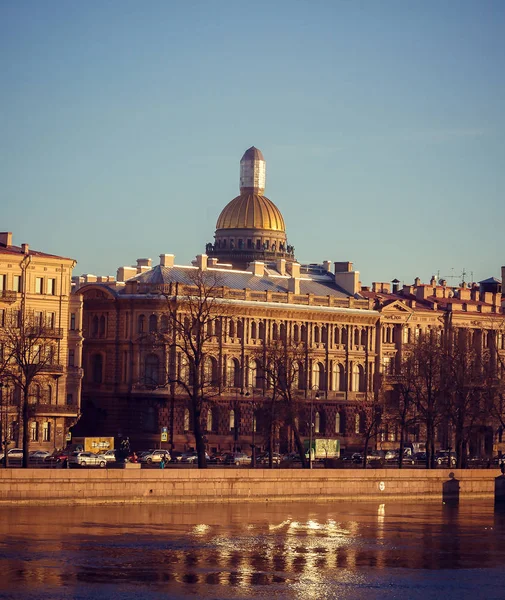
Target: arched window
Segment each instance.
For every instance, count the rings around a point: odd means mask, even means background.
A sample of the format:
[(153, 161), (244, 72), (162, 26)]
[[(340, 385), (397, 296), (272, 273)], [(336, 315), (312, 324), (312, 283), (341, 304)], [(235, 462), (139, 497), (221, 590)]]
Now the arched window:
[(293, 341), (296, 343), (300, 342), (299, 341), (299, 327), (296, 323), (293, 327)]
[(348, 334), (347, 329), (348, 328), (344, 327), (341, 332), (341, 344), (346, 345), (348, 342)]
[(30, 424), (30, 437), (31, 441), (38, 441), (38, 422), (34, 421), (33, 420)]
[(303, 363), (299, 362), (297, 363), (298, 381), (298, 389), (300, 390), (304, 390), (306, 386), (305, 373), (304, 367)]
[(332, 389), (335, 391), (345, 391), (345, 382), (344, 369), (343, 365), (338, 363), (334, 363), (332, 370)]
[(251, 360), (249, 364), (249, 374), (248, 385), (255, 388), (262, 388), (262, 376), (260, 364), (257, 360)]
[(92, 328), (91, 326), (92, 332), (92, 336), (98, 336), (99, 332), (99, 319), (97, 315), (95, 315), (92, 320)]
[(106, 319), (104, 315), (103, 314), (100, 318), (99, 327), (99, 333), (101, 337), (104, 337), (106, 334)]
[(240, 364), (237, 358), (232, 358), (228, 360), (228, 384), (232, 387), (241, 387), (241, 381)]
[(359, 392), (365, 392), (366, 390), (365, 374), (363, 366), (356, 363), (353, 367), (352, 387), (352, 391)]
[(242, 320), (239, 320), (237, 323), (237, 337), (240, 339), (244, 338), (243, 337), (243, 324)]
[(252, 339), (256, 339), (257, 337), (257, 326), (256, 322), (253, 321), (251, 324), (251, 337)]
[(320, 341), (320, 335), (319, 328), (320, 327), (316, 326), (314, 328), (314, 343), (319, 343)]
[(355, 418), (355, 433), (357, 434), (361, 433), (361, 417), (359, 413), (356, 413)]
[(160, 321), (160, 329), (162, 333), (168, 333), (169, 329), (169, 320), (167, 315), (162, 315)]
[(281, 340), (284, 341), (286, 340), (286, 327), (284, 323), (281, 323), (280, 326), (279, 331), (279, 335)]
[(217, 386), (219, 382), (218, 371), (218, 365), (217, 360), (213, 357), (207, 357), (205, 361), (205, 383), (210, 385)]
[(265, 338), (265, 325), (263, 321), (260, 321), (259, 326), (259, 339), (264, 340)]
[(53, 389), (51, 384), (48, 384), (47, 387), (47, 402), (48, 404), (52, 404), (53, 398)]
[(325, 371), (324, 367), (322, 363), (317, 362), (313, 364), (312, 373), (312, 388), (317, 388), (320, 390), (326, 389), (325, 382)]
[(229, 430), (232, 431), (234, 430), (235, 426), (235, 411), (232, 409), (229, 414)]
[(91, 357), (91, 368), (92, 382), (96, 384), (101, 384), (103, 380), (103, 356), (100, 354), (93, 354)]
[(314, 432), (316, 433), (320, 433), (321, 425), (321, 417), (319, 411), (316, 411), (315, 415), (314, 426)]
[(189, 384), (190, 380), (190, 373), (189, 364), (186, 356), (182, 355), (181, 354), (180, 363), (180, 373), (179, 377), (181, 381), (187, 384)]
[(277, 340), (278, 338), (278, 327), (277, 323), (274, 323), (272, 327), (272, 338), (273, 340)]
[(366, 329), (362, 329), (361, 334), (361, 344), (362, 346), (366, 346), (367, 342), (367, 331)]
[(213, 430), (213, 415), (212, 410), (210, 407), (207, 412), (206, 426), (206, 430), (209, 432), (212, 432)]
[(337, 412), (335, 416), (335, 432), (336, 434), (340, 434), (341, 432), (341, 416), (339, 412)]
[(355, 326), (354, 333), (354, 345), (359, 345), (359, 335), (360, 333), (358, 328), (356, 327)]
[(159, 382), (159, 359), (157, 355), (153, 354), (148, 354), (145, 359), (145, 385), (157, 385)]
[(185, 408), (184, 411), (184, 431), (187, 432), (191, 430), (190, 425), (190, 412), (188, 408)]
[(212, 337), (214, 334), (214, 324), (213, 320), (208, 320), (207, 323), (207, 337)]
[(301, 328), (301, 341), (303, 342), (307, 342), (307, 329), (305, 325), (302, 325)]
[(233, 338), (235, 337), (235, 324), (233, 320), (230, 320), (229, 323), (229, 336)]
[(337, 345), (341, 344), (340, 343), (340, 329), (337, 325), (334, 330), (334, 343)]
[(142, 314), (138, 316), (138, 325), (137, 329), (138, 333), (144, 333), (145, 331), (145, 315)]
[(322, 325), (321, 332), (321, 339), (322, 343), (326, 344), (328, 342), (328, 338), (327, 327), (323, 326)]
[(149, 332), (152, 333), (156, 332), (158, 327), (157, 326), (157, 317), (155, 314), (151, 314), (149, 317)]

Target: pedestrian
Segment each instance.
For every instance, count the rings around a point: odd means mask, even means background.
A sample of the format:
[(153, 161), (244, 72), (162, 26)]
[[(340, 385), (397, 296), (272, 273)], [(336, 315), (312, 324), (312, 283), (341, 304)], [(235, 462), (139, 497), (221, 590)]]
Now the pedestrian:
[(162, 469), (166, 468), (165, 467), (165, 457), (163, 454), (161, 457), (160, 464), (159, 468)]
[(505, 476), (505, 460), (503, 459), (502, 459), (500, 465), (501, 474)]

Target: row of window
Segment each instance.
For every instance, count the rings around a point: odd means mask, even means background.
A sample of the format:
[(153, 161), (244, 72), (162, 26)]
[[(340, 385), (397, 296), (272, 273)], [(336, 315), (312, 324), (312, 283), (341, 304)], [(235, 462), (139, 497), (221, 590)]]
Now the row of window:
[[(35, 277), (35, 293), (41, 294), (52, 295), (56, 295), (56, 278)], [(22, 275), (13, 275), (12, 279), (11, 290), (18, 293), (22, 292)], [(0, 292), (6, 290), (8, 282), (6, 274), (0, 274)]]
[[(331, 425), (327, 421), (325, 411), (315, 410), (313, 417), (313, 433), (330, 435), (344, 433), (345, 429), (343, 413), (337, 412)], [(217, 432), (218, 428), (219, 411), (223, 409), (214, 408), (208, 409), (205, 419), (205, 427), (207, 432)], [(230, 408), (228, 412), (228, 417), (229, 431), (238, 433), (241, 429), (240, 412)], [(365, 415), (361, 413), (356, 413), (354, 417), (354, 433), (358, 434), (362, 432), (365, 425)], [(258, 432), (258, 423), (261, 418), (261, 411), (254, 411), (252, 418), (251, 429), (249, 433)], [(186, 408), (184, 411), (184, 431), (192, 431), (191, 412)], [(306, 433), (310, 425), (307, 423), (303, 423), (302, 432)], [(298, 418), (295, 421), (297, 427), (300, 431), (300, 422)]]

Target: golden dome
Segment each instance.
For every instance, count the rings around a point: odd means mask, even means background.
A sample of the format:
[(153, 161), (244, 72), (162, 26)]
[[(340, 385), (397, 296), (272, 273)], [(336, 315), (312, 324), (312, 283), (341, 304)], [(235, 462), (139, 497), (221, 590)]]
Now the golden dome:
[(253, 194), (243, 194), (233, 199), (222, 211), (217, 221), (216, 229), (246, 229), (267, 230), (285, 232), (285, 224), (281, 213), (271, 200), (264, 196)]

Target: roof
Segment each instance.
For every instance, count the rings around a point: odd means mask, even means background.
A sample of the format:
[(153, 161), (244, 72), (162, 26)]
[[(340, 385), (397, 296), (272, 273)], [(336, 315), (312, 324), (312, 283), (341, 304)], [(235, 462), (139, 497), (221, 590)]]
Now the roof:
[[(0, 244), (0, 254), (17, 255), (25, 255), (25, 251), (22, 247), (13, 245), (7, 246)], [(30, 248), (27, 255), (34, 257), (49, 258), (66, 260), (71, 261), (75, 259), (67, 257), (63, 257), (58, 255), (54, 255), (34, 250)]]
[(498, 279), (494, 277), (490, 277), (490, 278), (480, 281), (479, 284), (499, 284), (503, 283)]
[[(217, 269), (209, 268), (208, 272), (217, 273), (219, 277), (219, 284), (230, 289), (248, 289), (256, 291), (288, 292), (290, 276), (256, 276), (247, 271)], [(197, 267), (186, 267), (180, 266), (168, 267), (157, 265), (150, 270), (131, 278), (139, 283), (156, 285), (178, 283), (191, 285), (195, 282), (190, 275)], [(327, 281), (320, 277), (316, 279), (302, 276), (299, 280), (300, 284), (300, 295), (313, 294), (319, 296), (332, 296), (340, 298), (348, 298), (350, 294), (334, 283), (333, 277), (328, 276)]]
[(248, 149), (245, 152), (241, 160), (241, 161), (246, 160), (264, 160), (264, 158), (262, 152), (258, 149), (253, 146)]

